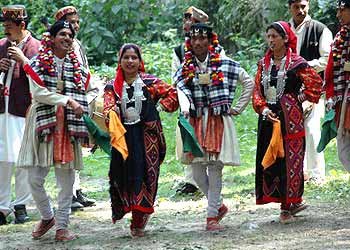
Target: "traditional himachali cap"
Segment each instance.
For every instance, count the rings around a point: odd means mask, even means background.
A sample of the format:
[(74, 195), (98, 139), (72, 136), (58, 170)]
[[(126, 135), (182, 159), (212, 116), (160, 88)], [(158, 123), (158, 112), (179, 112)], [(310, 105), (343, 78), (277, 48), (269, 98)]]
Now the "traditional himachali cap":
[(62, 17), (68, 14), (76, 14), (78, 13), (76, 8), (73, 6), (66, 6), (62, 8), (57, 11), (54, 16), (56, 21), (60, 20)]
[(24, 5), (9, 5), (2, 7), (1, 12), (0, 21), (10, 20), (15, 21), (25, 21), (28, 17), (26, 10)]
[(203, 23), (208, 22), (209, 18), (207, 14), (203, 11), (202, 10), (197, 8), (193, 6), (192, 6), (188, 8), (184, 14), (190, 14), (193, 22)]
[(350, 0), (338, 0), (338, 7), (343, 8), (347, 7), (350, 8)]

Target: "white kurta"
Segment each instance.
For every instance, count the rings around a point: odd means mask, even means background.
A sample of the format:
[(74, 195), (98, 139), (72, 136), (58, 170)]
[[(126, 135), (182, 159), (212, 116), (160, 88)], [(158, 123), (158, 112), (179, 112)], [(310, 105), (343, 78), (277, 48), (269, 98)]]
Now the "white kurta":
[(5, 162), (16, 163), (17, 159), (24, 131), (25, 123), (25, 118), (13, 115), (8, 113), (9, 94), (8, 96), (6, 93), (10, 90), (11, 82), (5, 87), (5, 113), (1, 114), (0, 115), (0, 162)]
[[(193, 159), (193, 161), (187, 159), (185, 155), (180, 155), (180, 159), (183, 163), (188, 164), (197, 162), (214, 161), (221, 161), (224, 165), (235, 166), (240, 165), (240, 159), (239, 146), (237, 134), (234, 122), (234, 116), (226, 116), (222, 116), (224, 128), (221, 149), (220, 153), (217, 157), (209, 154), (205, 152), (204, 157), (200, 158), (198, 157)], [(243, 111), (249, 102), (251, 98), (252, 92), (254, 85), (247, 72), (241, 67), (238, 73), (239, 78), (237, 82), (242, 85), (242, 90), (241, 95), (235, 105), (232, 109), (239, 114)], [(189, 101), (185, 94), (178, 88), (178, 97), (181, 111), (189, 111), (190, 105)], [(206, 127), (208, 115), (208, 109), (204, 109), (203, 124), (203, 131), (206, 131)], [(182, 144), (181, 140), (177, 140), (177, 147), (182, 148)], [(178, 150), (177, 155), (181, 154)]]

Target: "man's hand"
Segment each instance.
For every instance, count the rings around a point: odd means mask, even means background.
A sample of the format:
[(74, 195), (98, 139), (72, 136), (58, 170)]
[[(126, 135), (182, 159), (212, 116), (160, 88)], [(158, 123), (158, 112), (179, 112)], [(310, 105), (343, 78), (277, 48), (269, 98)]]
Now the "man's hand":
[(71, 107), (72, 108), (74, 113), (75, 113), (76, 118), (80, 118), (82, 117), (84, 112), (83, 108), (78, 102), (73, 99), (69, 99), (69, 102), (68, 100), (67, 105)]
[(7, 72), (11, 65), (11, 60), (7, 58), (4, 58), (0, 59), (0, 71), (3, 72)]
[(190, 114), (189, 111), (181, 111), (181, 113), (185, 118), (189, 118)]
[(17, 47), (13, 46), (8, 48), (8, 54), (10, 58), (14, 60), (23, 64), (27, 63), (29, 61), (27, 57), (26, 57), (21, 49)]

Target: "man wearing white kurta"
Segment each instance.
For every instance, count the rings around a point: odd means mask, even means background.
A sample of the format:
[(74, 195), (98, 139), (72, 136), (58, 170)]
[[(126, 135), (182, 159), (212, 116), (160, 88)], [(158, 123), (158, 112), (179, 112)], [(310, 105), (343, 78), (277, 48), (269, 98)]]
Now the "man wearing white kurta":
[[(308, 61), (308, 64), (316, 70), (323, 78), (323, 73), (325, 69), (330, 51), (333, 38), (330, 30), (323, 24), (314, 20), (308, 15), (309, 7), (309, 0), (289, 0), (289, 9), (292, 16), (290, 22), (292, 29), (298, 38), (297, 43), (297, 53)], [(324, 100), (322, 97), (316, 105), (309, 102), (303, 102), (304, 114), (306, 114), (304, 125), (306, 133), (306, 149), (304, 161), (304, 172), (309, 179), (321, 183), (325, 178), (325, 161), (323, 152), (317, 154), (317, 148), (321, 135), (321, 128), (320, 123), (325, 111), (324, 106)]]
[[(80, 184), (80, 171), (76, 171), (74, 183), (73, 188), (73, 192), (72, 209), (76, 209), (84, 207), (95, 206), (95, 200), (87, 197), (82, 191)], [(56, 21), (60, 20), (64, 21), (68, 21), (72, 26), (76, 33), (77, 34), (80, 28), (80, 20), (79, 15), (77, 9), (73, 6), (65, 6), (57, 11), (55, 14)], [(73, 47), (74, 51), (77, 56), (79, 63), (84, 66), (88, 71), (89, 69), (88, 60), (85, 51), (80, 41), (76, 38), (74, 38), (73, 43)], [(98, 79), (93, 79), (95, 80), (90, 81), (89, 90), (87, 93), (87, 97), (89, 105), (90, 111), (94, 108), (94, 101), (98, 95), (98, 88), (93, 84)]]
[[(11, 5), (2, 8), (1, 18), (4, 28), (4, 32), (7, 37), (0, 40), (0, 84), (3, 91), (3, 101), (0, 105), (3, 112), (0, 112), (0, 213), (0, 225), (7, 224), (6, 216), (12, 212), (12, 208), (14, 208), (16, 218), (15, 223), (25, 223), (29, 218), (27, 215), (25, 205), (29, 202), (31, 197), (29, 186), (27, 180), (27, 170), (15, 168), (15, 163), (17, 159), (22, 140), (25, 124), (25, 112), (30, 104), (29, 84), (22, 67), (22, 62), (17, 55), (23, 51), (26, 57), (30, 58), (36, 54), (40, 45), (39, 41), (33, 38), (26, 28), (28, 24), (27, 17), (24, 6)], [(15, 191), (16, 195), (15, 199), (11, 204), (11, 178), (15, 170)]]
[[(194, 128), (195, 134), (204, 152), (204, 157), (189, 157), (191, 164), (194, 179), (201, 190), (206, 195), (208, 202), (206, 231), (221, 230), (219, 223), (228, 210), (221, 200), (222, 180), (222, 172), (224, 165), (240, 165), (239, 149), (238, 140), (234, 123), (233, 116), (240, 114), (247, 105), (250, 100), (254, 84), (245, 70), (238, 63), (227, 57), (220, 54), (217, 36), (207, 24), (199, 23), (191, 25), (190, 38), (186, 39), (187, 53), (184, 63), (175, 76), (175, 81), (177, 85), (179, 102), (182, 114), (189, 119)], [(234, 97), (235, 90), (238, 84), (242, 85), (242, 92), (235, 106), (231, 107)]]

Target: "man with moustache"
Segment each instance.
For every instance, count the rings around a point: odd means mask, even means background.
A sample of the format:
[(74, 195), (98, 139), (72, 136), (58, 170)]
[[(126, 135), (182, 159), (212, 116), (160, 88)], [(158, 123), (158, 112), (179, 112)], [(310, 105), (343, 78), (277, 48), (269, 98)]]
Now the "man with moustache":
[[(194, 23), (203, 22), (203, 23), (208, 21), (208, 15), (203, 11), (193, 6), (192, 6), (187, 9), (183, 15), (183, 30), (185, 37), (189, 36), (189, 32), (192, 24)], [(185, 178), (184, 182), (176, 191), (177, 193), (186, 194), (192, 194), (198, 191), (196, 184), (193, 178), (192, 170), (189, 166), (185, 166), (184, 169)], [(185, 52), (184, 49), (184, 42), (178, 46), (174, 48), (172, 58), (172, 76), (174, 76), (176, 72), (182, 64), (184, 57)], [(176, 132), (176, 154), (177, 158), (181, 160), (182, 154), (182, 142), (178, 126)]]
[[(77, 170), (75, 173), (75, 179), (73, 188), (73, 192), (72, 209), (74, 210), (79, 209), (85, 207), (95, 206), (95, 200), (87, 197), (82, 191), (80, 184), (80, 172)], [(65, 6), (57, 11), (54, 16), (57, 21), (61, 20), (64, 21), (68, 21), (72, 26), (77, 34), (80, 28), (80, 22), (79, 15), (77, 9), (73, 6)], [(74, 51), (77, 56), (80, 63), (88, 70), (89, 70), (88, 60), (83, 46), (79, 40), (75, 37), (73, 41), (73, 47)], [(94, 81), (90, 81), (91, 89), (89, 89), (87, 93), (87, 97), (90, 110), (94, 100), (98, 94), (98, 88), (92, 86)]]
[[(232, 116), (239, 115), (245, 108), (250, 100), (254, 84), (247, 73), (238, 63), (227, 57), (220, 54), (220, 48), (217, 34), (213, 32), (211, 27), (204, 23), (196, 23), (191, 26), (189, 37), (185, 39), (185, 59), (181, 67), (176, 73), (174, 78), (178, 91), (178, 97), (182, 115), (187, 118), (194, 129), (196, 137), (203, 151), (203, 158), (189, 153), (185, 155), (192, 169), (194, 180), (208, 200), (206, 230), (213, 231), (223, 229), (219, 223), (228, 211), (222, 200), (221, 194), (222, 186), (222, 173), (224, 165), (229, 166), (240, 165), (239, 147), (237, 134)], [(238, 84), (242, 85), (242, 92), (236, 104), (232, 106), (236, 88)]]
[[(308, 15), (310, 0), (288, 0), (289, 10), (292, 16), (290, 23), (293, 31), (297, 37), (297, 53), (309, 62), (307, 63), (316, 70), (323, 79), (324, 72), (331, 47), (332, 39), (332, 33), (325, 25), (313, 19)], [(317, 183), (322, 183), (325, 178), (325, 162), (323, 152), (319, 153), (317, 151), (317, 146), (321, 136), (321, 132), (320, 121), (324, 114), (324, 102), (322, 97), (317, 104), (305, 102), (303, 104), (305, 119), (304, 123), (306, 132), (306, 149), (304, 163), (304, 170), (306, 178)]]
[[(22, 67), (24, 57), (31, 58), (38, 52), (40, 42), (31, 36), (31, 34), (27, 29), (29, 19), (24, 5), (10, 5), (2, 7), (0, 21), (3, 22), (4, 32), (7, 37), (0, 40), (0, 136), (0, 225), (8, 224), (6, 218), (12, 211), (12, 207), (14, 208), (15, 218), (15, 223), (23, 223), (29, 220), (26, 209), (26, 205), (31, 199), (29, 186), (27, 181), (28, 177), (27, 170), (20, 169), (15, 167), (24, 131), (26, 110), (31, 105), (31, 98), (29, 90), (29, 81)], [(15, 190), (16, 196), (15, 200), (11, 203), (11, 178), (15, 170)]]

